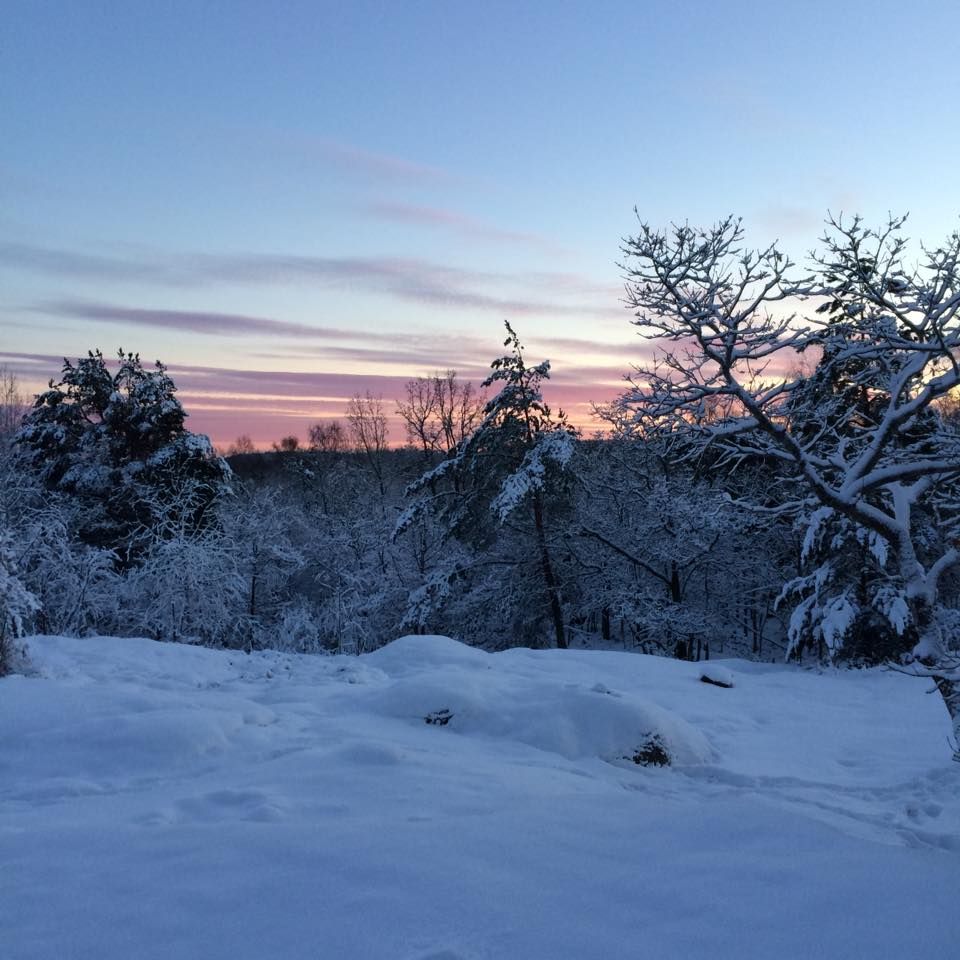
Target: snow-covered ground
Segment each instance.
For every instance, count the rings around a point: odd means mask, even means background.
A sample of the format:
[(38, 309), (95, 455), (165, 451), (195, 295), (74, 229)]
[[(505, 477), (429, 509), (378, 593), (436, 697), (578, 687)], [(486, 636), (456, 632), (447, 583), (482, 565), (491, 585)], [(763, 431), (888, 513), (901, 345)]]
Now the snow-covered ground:
[[(955, 956), (960, 939), (960, 765), (951, 763), (946, 712), (922, 682), (878, 671), (839, 673), (726, 661), (733, 689), (700, 682), (698, 665), (622, 653), (516, 650), (490, 655), (442, 638), (405, 638), (361, 659), (236, 654), (129, 639), (30, 639), (31, 675), (0, 679), (0, 956), (6, 959), (301, 958), (413, 960), (607, 958), (910, 958)], [(676, 760), (671, 768), (636, 766), (629, 758), (655, 732)]]

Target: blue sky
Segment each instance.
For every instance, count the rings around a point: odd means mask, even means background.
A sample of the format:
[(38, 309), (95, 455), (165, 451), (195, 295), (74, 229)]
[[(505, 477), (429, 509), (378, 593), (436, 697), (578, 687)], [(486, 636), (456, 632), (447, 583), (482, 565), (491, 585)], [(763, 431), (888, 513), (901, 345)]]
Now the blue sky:
[(776, 237), (797, 256), (814, 244), (826, 210), (864, 213), (869, 219), (910, 210), (912, 234), (932, 242), (955, 227), (960, 205), (956, 183), (958, 77), (952, 43), (960, 31), (960, 3), (615, 2), (575, 3), (55, 3), (6, 1), (0, 71), (0, 352), (31, 388), (57, 371), (56, 357), (121, 346), (170, 363), (195, 427), (224, 442), (243, 431), (264, 442), (341, 411), (347, 396), (362, 388), (394, 398), (409, 377), (450, 366), (477, 377), (500, 348), (502, 320), (511, 319), (535, 358), (554, 360), (557, 397), (582, 422), (648, 348), (632, 335), (620, 297), (619, 241), (634, 228), (633, 206), (655, 224), (683, 218), (704, 224), (730, 212), (740, 214), (757, 244)]

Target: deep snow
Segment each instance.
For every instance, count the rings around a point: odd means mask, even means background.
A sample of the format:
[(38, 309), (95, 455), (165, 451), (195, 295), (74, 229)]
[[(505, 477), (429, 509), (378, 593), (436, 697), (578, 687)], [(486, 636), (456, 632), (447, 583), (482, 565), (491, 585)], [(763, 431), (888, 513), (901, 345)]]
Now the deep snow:
[[(960, 940), (956, 895), (960, 866), (960, 765), (951, 763), (947, 714), (922, 682), (879, 671), (833, 673), (725, 660), (733, 689), (701, 683), (698, 665), (623, 653), (514, 650), (492, 655), (436, 637), (405, 638), (361, 658), (229, 653), (132, 639), (29, 639), (30, 675), (0, 679), (0, 955), (8, 960), (86, 958), (298, 958), (456, 960), (472, 958), (906, 958), (953, 955)], [(656, 732), (677, 759), (673, 768), (644, 768), (624, 759)]]

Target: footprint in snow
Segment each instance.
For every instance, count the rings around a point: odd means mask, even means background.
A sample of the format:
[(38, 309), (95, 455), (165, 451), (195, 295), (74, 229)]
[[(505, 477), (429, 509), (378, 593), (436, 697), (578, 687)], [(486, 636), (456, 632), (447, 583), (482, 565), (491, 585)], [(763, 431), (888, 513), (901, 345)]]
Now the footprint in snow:
[(916, 821), (927, 818), (934, 819), (941, 815), (943, 808), (939, 804), (931, 802), (923, 805), (916, 803), (908, 803), (905, 808), (905, 813), (911, 820)]
[(267, 708), (251, 707), (244, 712), (242, 716), (243, 723), (246, 725), (268, 726), (276, 722), (277, 718), (275, 713)]
[(225, 789), (181, 800), (176, 805), (182, 818), (202, 822), (210, 822), (226, 820), (237, 820), (259, 822), (275, 822), (283, 819), (285, 815), (282, 800), (260, 790), (239, 790)]

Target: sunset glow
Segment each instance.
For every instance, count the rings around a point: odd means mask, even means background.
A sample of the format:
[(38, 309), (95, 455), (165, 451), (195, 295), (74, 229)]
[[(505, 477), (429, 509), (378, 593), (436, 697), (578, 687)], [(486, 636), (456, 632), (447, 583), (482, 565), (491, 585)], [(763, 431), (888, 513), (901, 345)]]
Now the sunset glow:
[[(848, 127), (846, 90), (885, 37), (900, 37), (900, 67), (871, 81), (888, 119), (908, 111), (913, 127), (930, 119), (921, 84), (957, 91), (955, 71), (914, 44), (923, 16), (895, 4), (822, 5), (832, 23), (744, 1), (726, 5), (612, 4), (600, 18), (585, 4), (517, 13), (509, 4), (320, 5), (292, 3), (277, 17), (260, 4), (167, 6), (134, 10), (123, 4), (12, 4), (0, 80), (8, 95), (0, 106), (0, 359), (31, 393), (57, 375), (63, 358), (122, 348), (168, 364), (195, 429), (226, 445), (243, 432), (263, 447), (320, 419), (339, 417), (353, 393), (381, 394), (390, 412), (409, 379), (449, 368), (478, 383), (500, 351), (504, 319), (515, 325), (533, 362), (548, 357), (554, 366), (548, 398), (585, 431), (597, 428), (591, 405), (615, 397), (627, 372), (651, 355), (623, 307), (619, 242), (636, 227), (632, 208), (656, 224), (683, 217), (705, 224), (733, 210), (745, 217), (754, 243), (777, 237), (799, 259), (815, 241), (827, 210), (858, 210), (869, 216), (910, 209), (917, 233), (935, 238), (954, 226), (944, 186), (953, 182), (954, 127), (940, 125), (938, 153), (921, 157), (876, 127), (856, 127), (856, 150), (836, 149), (835, 133)], [(959, 14), (952, 4), (936, 4), (941, 35)], [(805, 83), (782, 76), (783, 51)], [(862, 43), (846, 42), (854, 23)], [(542, 69), (556, 58), (563, 70)]]

